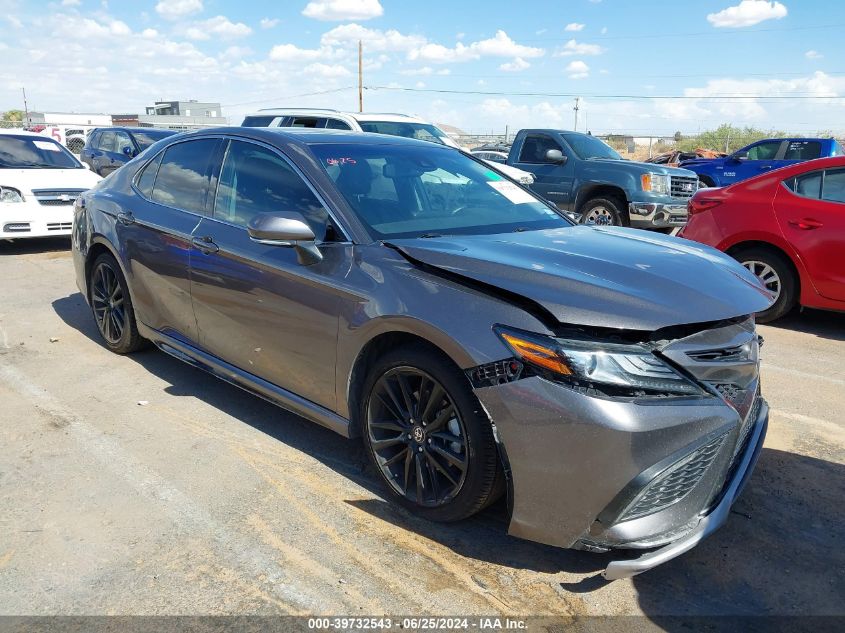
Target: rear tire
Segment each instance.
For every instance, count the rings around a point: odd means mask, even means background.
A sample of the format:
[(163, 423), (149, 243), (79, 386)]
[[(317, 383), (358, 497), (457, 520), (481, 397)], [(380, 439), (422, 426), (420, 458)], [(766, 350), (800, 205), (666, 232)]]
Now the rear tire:
[(756, 314), (756, 320), (759, 324), (773, 321), (787, 314), (795, 305), (797, 301), (799, 283), (794, 271), (784, 256), (764, 248), (751, 247), (730, 254), (758, 278), (769, 291), (776, 295), (776, 299), (773, 305), (766, 310)]
[(128, 354), (143, 348), (146, 342), (138, 332), (132, 303), (125, 278), (116, 260), (112, 255), (104, 253), (98, 256), (91, 268), (88, 284), (90, 302), (95, 321), (106, 346), (112, 351), (119, 354)]
[(605, 226), (628, 226), (627, 215), (625, 208), (624, 202), (616, 198), (610, 197), (604, 198), (600, 197), (591, 199), (584, 203), (580, 210), (582, 224)]
[(496, 500), (504, 488), (504, 479), (491, 424), (461, 371), (438, 352), (420, 344), (411, 344), (389, 351), (373, 364), (364, 383), (359, 413), (366, 453), (393, 500), (415, 513), (430, 520), (447, 522), (461, 520), (474, 514)]
[(699, 188), (706, 188), (715, 187), (715, 183), (707, 177), (703, 176), (698, 176), (698, 182)]

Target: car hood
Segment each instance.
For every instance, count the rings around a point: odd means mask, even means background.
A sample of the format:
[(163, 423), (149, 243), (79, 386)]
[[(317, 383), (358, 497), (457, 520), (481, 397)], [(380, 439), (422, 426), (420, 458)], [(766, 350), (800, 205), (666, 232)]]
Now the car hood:
[(661, 174), (689, 177), (695, 177), (694, 173), (684, 169), (649, 163), (625, 160), (594, 158), (584, 160), (584, 164), (588, 166), (611, 166), (618, 169), (626, 169), (632, 173), (638, 174), (647, 172)]
[(552, 230), (492, 235), (390, 240), (390, 244), (411, 260), (524, 297), (540, 305), (562, 324), (579, 325), (649, 331), (669, 326), (722, 320), (761, 311), (771, 306), (771, 296), (754, 276), (732, 259), (716, 250), (681, 239), (626, 228), (577, 226)]
[(724, 158), (698, 158), (682, 161), (680, 164), (682, 168), (685, 168), (693, 166), (706, 165), (713, 165), (719, 163), (724, 163)]
[(0, 169), (0, 185), (16, 188), (26, 195), (31, 194), (33, 189), (37, 190), (50, 189), (81, 189), (86, 190), (92, 187), (101, 180), (101, 177), (87, 169), (46, 169), (33, 168), (29, 169)]

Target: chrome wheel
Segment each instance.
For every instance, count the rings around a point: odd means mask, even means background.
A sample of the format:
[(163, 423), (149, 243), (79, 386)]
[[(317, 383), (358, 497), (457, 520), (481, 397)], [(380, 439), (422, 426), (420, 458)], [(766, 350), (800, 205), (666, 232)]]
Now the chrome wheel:
[(599, 205), (592, 208), (583, 216), (582, 221), (584, 224), (603, 225), (613, 225), (615, 224), (613, 212), (608, 208), (602, 205)]
[(768, 291), (772, 293), (775, 301), (779, 298), (781, 291), (781, 281), (780, 277), (773, 267), (765, 262), (754, 260), (750, 260), (741, 262), (744, 267), (757, 277)]
[(404, 366), (394, 368), (384, 373), (377, 381), (372, 390), (367, 409), (367, 429), (369, 444), (384, 478), (396, 492), (415, 504), (426, 507), (439, 507), (453, 499), (463, 487), (469, 464), (466, 429), (456, 406), (442, 385), (430, 375), (416, 368)]
[(126, 313), (124, 307), (124, 292), (113, 268), (107, 262), (102, 262), (96, 267), (92, 276), (91, 293), (92, 306), (98, 327), (104, 338), (110, 343), (115, 344), (119, 343), (123, 335), (126, 324)]

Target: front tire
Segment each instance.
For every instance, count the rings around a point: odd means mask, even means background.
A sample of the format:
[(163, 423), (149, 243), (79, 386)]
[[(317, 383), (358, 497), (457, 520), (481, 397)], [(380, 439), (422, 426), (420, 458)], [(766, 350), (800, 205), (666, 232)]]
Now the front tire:
[(88, 288), (91, 307), (99, 331), (107, 347), (112, 351), (119, 354), (127, 354), (141, 349), (146, 342), (138, 332), (132, 303), (125, 278), (116, 260), (109, 254), (104, 253), (97, 257), (91, 269)]
[(775, 296), (775, 301), (771, 307), (766, 310), (756, 314), (756, 322), (761, 323), (767, 323), (782, 317), (794, 307), (797, 301), (798, 287), (798, 281), (792, 268), (783, 256), (767, 249), (755, 248), (748, 248), (731, 254), (734, 258), (759, 279), (764, 286)]
[(580, 211), (582, 224), (605, 226), (627, 226), (627, 215), (624, 209), (624, 202), (615, 198), (608, 197), (606, 198), (594, 198), (588, 201), (582, 206)]
[(503, 478), (491, 424), (461, 371), (439, 353), (422, 345), (409, 345), (390, 351), (375, 362), (364, 384), (360, 416), (366, 452), (393, 500), (417, 514), (434, 521), (456, 521), (471, 516), (495, 500), (503, 490)]

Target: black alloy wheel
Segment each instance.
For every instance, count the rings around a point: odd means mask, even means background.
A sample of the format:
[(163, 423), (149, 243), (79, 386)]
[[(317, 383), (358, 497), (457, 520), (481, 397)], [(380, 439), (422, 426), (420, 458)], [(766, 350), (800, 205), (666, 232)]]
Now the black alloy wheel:
[(124, 354), (138, 350), (144, 346), (145, 341), (139, 334), (135, 321), (133, 305), (127, 289), (127, 285), (123, 274), (114, 258), (108, 254), (103, 254), (97, 258), (92, 267), (89, 280), (89, 294), (91, 306), (97, 326), (108, 348), (117, 353)]
[(369, 442), (384, 477), (396, 492), (415, 504), (426, 507), (437, 507), (446, 504), (459, 493), (466, 477), (469, 457), (467, 451), (465, 427), (451, 398), (440, 383), (422, 370), (407, 366), (393, 368), (381, 376), (372, 392), (368, 409), (367, 424)]

